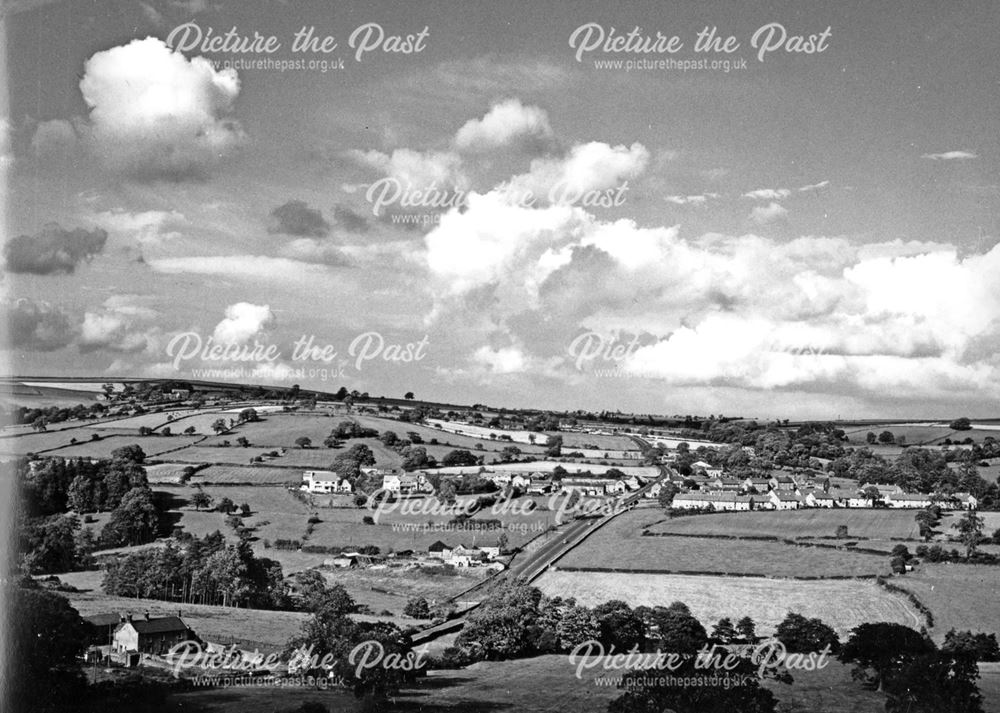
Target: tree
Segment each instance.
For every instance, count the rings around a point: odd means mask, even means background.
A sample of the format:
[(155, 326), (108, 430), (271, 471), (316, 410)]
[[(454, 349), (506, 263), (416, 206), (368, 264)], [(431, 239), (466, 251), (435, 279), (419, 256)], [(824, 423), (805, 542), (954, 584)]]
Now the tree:
[(871, 507), (874, 507), (883, 500), (880, 490), (873, 485), (869, 485), (862, 490), (862, 494), (870, 503)]
[(547, 438), (545, 455), (549, 457), (559, 457), (561, 454), (563, 439), (561, 435), (551, 435)]
[(982, 713), (982, 699), (975, 682), (979, 675), (975, 660), (968, 656), (936, 651), (928, 651), (905, 661), (886, 675), (883, 690), (887, 696), (885, 710), (889, 713)]
[(188, 427), (184, 429), (183, 434), (186, 435), (193, 435), (197, 432), (194, 426), (188, 426)]
[(956, 419), (949, 424), (949, 428), (953, 430), (958, 431), (970, 430), (972, 427), (970, 419), (966, 417), (961, 417)]
[(211, 426), (212, 430), (218, 435), (228, 430), (228, 426), (224, 420), (220, 418), (214, 421)]
[(295, 445), (301, 449), (306, 449), (310, 447), (312, 442), (308, 436), (299, 436), (295, 441)]
[(921, 654), (933, 651), (933, 644), (918, 632), (899, 624), (880, 622), (862, 624), (852, 630), (851, 634), (839, 653), (839, 659), (845, 663), (853, 663), (857, 665), (857, 675), (863, 676), (866, 670), (873, 672), (880, 691), (889, 674)]
[(843, 525), (838, 525), (835, 531), (835, 537), (838, 539), (846, 539), (849, 535), (849, 529), (847, 525), (841, 524)]
[(745, 616), (736, 623), (736, 629), (739, 636), (743, 641), (750, 642), (754, 642), (757, 638), (756, 634), (755, 623), (750, 617)]
[(775, 636), (785, 647), (787, 651), (794, 653), (809, 653), (822, 651), (828, 645), (831, 652), (836, 653), (839, 649), (840, 643), (835, 631), (818, 618), (807, 618), (797, 613), (789, 612), (785, 618), (776, 628)]
[(238, 419), (241, 422), (256, 422), (260, 420), (259, 416), (256, 410), (252, 408), (246, 408), (239, 412)]
[(978, 633), (974, 634), (970, 631), (957, 632), (954, 628), (946, 633), (941, 650), (951, 654), (970, 656), (974, 661), (987, 662), (993, 662), (1000, 661), (1000, 647), (995, 634)]
[(111, 450), (111, 456), (112, 460), (140, 464), (144, 462), (146, 455), (140, 446), (136, 444), (131, 444)]
[(9, 584), (4, 586), (3, 597), (7, 607), (8, 625), (5, 635), (7, 669), (5, 699), (11, 710), (29, 711), (71, 710), (73, 701), (79, 701), (84, 693), (84, 683), (81, 673), (79, 659), (85, 649), (89, 633), (87, 625), (65, 598), (55, 593), (31, 587), (19, 587)]
[(670, 508), (675, 496), (679, 491), (678, 485), (671, 481), (662, 482), (658, 496), (658, 502), (661, 507), (666, 508)]
[(424, 597), (417, 596), (409, 599), (404, 607), (403, 614), (406, 616), (417, 619), (431, 619), (431, 613), (429, 605), (427, 601)]
[(895, 437), (893, 433), (887, 430), (881, 432), (878, 436), (878, 442), (887, 445), (895, 443)]
[(497, 546), (499, 550), (500, 554), (504, 554), (506, 550), (509, 543), (509, 539), (507, 533), (502, 531), (498, 536), (497, 541)]
[(737, 637), (737, 632), (735, 627), (729, 618), (721, 618), (714, 626), (712, 632), (712, 638), (721, 643), (732, 643)]
[(869, 431), (866, 435), (866, 442), (871, 445), (875, 445), (877, 437), (874, 432)]
[(102, 532), (102, 540), (112, 546), (127, 545), (131, 546), (151, 541), (155, 536), (159, 523), (159, 513), (153, 501), (151, 490), (146, 486), (131, 489), (123, 498), (121, 502), (114, 510), (108, 523)]
[(940, 509), (932, 507), (918, 511), (915, 516), (915, 519), (918, 524), (920, 536), (927, 542), (936, 534), (934, 529), (938, 524), (940, 520)]
[(445, 455), (441, 462), (444, 467), (466, 467), (476, 465), (477, 461), (476, 457), (467, 450), (461, 449), (457, 449), (451, 451)]
[(969, 558), (977, 551), (979, 545), (984, 539), (983, 534), (985, 522), (983, 518), (977, 515), (974, 510), (968, 510), (959, 522), (952, 526), (959, 531), (959, 538), (966, 549), (966, 557)]
[(438, 500), (443, 503), (450, 504), (455, 502), (457, 493), (457, 488), (453, 479), (448, 478), (446, 479), (442, 479), (438, 488), (437, 495)]
[(190, 501), (197, 511), (203, 508), (209, 508), (212, 503), (212, 497), (199, 488), (191, 497)]
[(413, 392), (409, 391), (404, 394), (404, 399), (407, 400), (413, 400), (415, 397)]
[(239, 436), (236, 440), (237, 445), (242, 446), (240, 447), (246, 448), (251, 445), (248, 439), (243, 436)]

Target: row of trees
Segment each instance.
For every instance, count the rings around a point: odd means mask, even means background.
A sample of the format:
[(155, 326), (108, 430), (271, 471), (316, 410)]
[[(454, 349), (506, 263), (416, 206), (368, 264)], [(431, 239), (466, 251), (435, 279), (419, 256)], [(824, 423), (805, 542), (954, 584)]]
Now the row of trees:
[(257, 558), (246, 541), (228, 545), (219, 530), (203, 538), (191, 537), (182, 539), (179, 545), (169, 544), (164, 547), (137, 551), (108, 563), (102, 585), (107, 594), (126, 597), (149, 598), (177, 602), (272, 609), (285, 609), (291, 606), (285, 590), (281, 563), (267, 558)]

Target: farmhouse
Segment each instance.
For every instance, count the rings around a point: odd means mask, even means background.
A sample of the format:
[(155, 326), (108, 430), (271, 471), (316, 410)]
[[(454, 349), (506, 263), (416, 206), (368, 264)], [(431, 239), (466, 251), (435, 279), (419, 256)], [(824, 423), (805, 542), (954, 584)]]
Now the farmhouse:
[(451, 557), (453, 548), (439, 540), (428, 546), (428, 554), (429, 556), (447, 560)]
[(546, 494), (551, 492), (553, 487), (552, 482), (546, 478), (537, 478), (531, 477), (526, 492), (528, 494)]
[(482, 562), (485, 557), (485, 553), (480, 548), (468, 548), (463, 545), (459, 545), (453, 549), (447, 561), (450, 564), (457, 567), (466, 567), (473, 566)]
[(896, 485), (886, 484), (882, 484), (864, 483), (858, 488), (859, 492), (863, 492), (868, 488), (876, 487), (883, 499), (890, 495), (903, 494), (904, 492), (902, 488)]
[(90, 634), (89, 641), (90, 645), (109, 645), (113, 639), (114, 630), (125, 621), (125, 616), (114, 613), (107, 613), (105, 614), (98, 614), (82, 617), (88, 626)]
[(796, 483), (790, 476), (777, 476), (770, 479), (769, 483), (772, 489), (776, 491), (789, 492), (796, 490)]
[(704, 461), (701, 460), (691, 464), (691, 468), (692, 472), (702, 471), (707, 476), (712, 479), (722, 476), (723, 472), (722, 468), (716, 467)]
[(972, 510), (978, 508), (978, 498), (967, 492), (955, 492), (939, 503), (943, 509), (965, 509)]
[(658, 498), (663, 486), (662, 482), (657, 482), (652, 484), (648, 490), (643, 494), (643, 497), (653, 499)]
[(303, 482), (299, 489), (307, 492), (321, 494), (341, 493), (348, 494), (353, 493), (353, 485), (346, 479), (340, 478), (336, 472), (327, 470), (306, 470), (303, 474)]
[(162, 655), (168, 653), (171, 648), (177, 644), (193, 638), (193, 633), (179, 616), (151, 618), (148, 613), (141, 619), (133, 619), (132, 614), (126, 615), (124, 622), (120, 623), (114, 632), (113, 648), (117, 652), (134, 652)]
[(561, 492), (566, 493), (580, 493), (581, 495), (596, 496), (603, 496), (607, 494), (609, 482), (596, 479), (572, 479), (564, 478), (561, 482)]
[(743, 482), (742, 486), (744, 491), (749, 491), (753, 490), (761, 494), (766, 494), (770, 489), (770, 480), (766, 478), (758, 478), (748, 477)]
[(394, 474), (390, 473), (383, 476), (382, 488), (390, 492), (400, 495), (411, 495), (417, 493), (420, 488), (420, 484), (417, 476), (402, 474)]

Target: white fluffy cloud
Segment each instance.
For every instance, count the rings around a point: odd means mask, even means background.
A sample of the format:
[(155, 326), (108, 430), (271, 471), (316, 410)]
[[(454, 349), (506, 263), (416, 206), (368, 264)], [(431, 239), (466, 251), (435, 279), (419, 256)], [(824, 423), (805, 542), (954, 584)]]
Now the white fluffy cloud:
[(630, 146), (619, 145), (614, 147), (602, 142), (591, 142), (574, 146), (564, 158), (540, 158), (532, 161), (528, 172), (515, 176), (500, 189), (508, 193), (515, 202), (527, 203), (529, 198), (539, 202), (573, 203), (589, 192), (618, 188), (625, 181), (634, 179), (644, 172), (650, 159), (650, 152), (641, 143), (634, 143)]
[(697, 195), (669, 195), (664, 198), (666, 202), (681, 206), (690, 205), (696, 207), (704, 207), (710, 199), (716, 199), (720, 197), (718, 193), (711, 192)]
[(927, 153), (922, 155), (921, 158), (932, 160), (944, 161), (955, 160), (970, 160), (978, 158), (978, 154), (970, 151), (960, 150), (954, 150), (938, 153)]
[(375, 150), (351, 152), (352, 157), (360, 163), (398, 181), (404, 189), (422, 189), (435, 184), (438, 189), (443, 191), (464, 187), (468, 182), (463, 171), (461, 157), (451, 151), (429, 151), (423, 152), (406, 148), (399, 148), (389, 154)]
[(159, 329), (149, 324), (158, 314), (155, 310), (149, 307), (143, 298), (133, 295), (116, 295), (107, 299), (100, 309), (86, 311), (81, 325), (77, 342), (81, 351), (86, 352), (98, 350), (127, 353), (152, 350), (157, 343)]
[(257, 305), (245, 302), (241, 302), (226, 307), (225, 318), (216, 325), (213, 334), (214, 341), (225, 344), (243, 344), (252, 339), (256, 339), (262, 336), (266, 330), (274, 325), (275, 321), (274, 315), (268, 305)]
[(789, 211), (777, 202), (773, 201), (764, 206), (757, 206), (752, 209), (749, 218), (759, 225), (763, 225), (783, 219), (788, 215)]
[(536, 106), (525, 106), (517, 99), (511, 99), (494, 105), (483, 118), (470, 120), (459, 129), (455, 137), (455, 144), (458, 149), (468, 151), (487, 151), (520, 142), (544, 142), (554, 137), (546, 111)]
[(229, 69), (216, 71), (208, 60), (198, 57), (187, 59), (179, 52), (174, 52), (161, 40), (150, 37), (96, 53), (86, 62), (80, 88), (90, 111), (87, 133), (93, 148), (102, 160), (113, 168), (142, 179), (180, 180), (203, 176), (242, 142), (244, 133), (238, 122), (228, 117), (241, 88), (236, 72)]
[(566, 347), (581, 329), (613, 334), (646, 335), (643, 345), (621, 364), (626, 370), (681, 386), (716, 385), (737, 388), (821, 391), (881, 398), (888, 389), (892, 398), (953, 397), (1000, 383), (1000, 360), (987, 345), (1000, 343), (1000, 246), (985, 254), (961, 257), (950, 244), (895, 241), (865, 245), (834, 237), (805, 237), (783, 242), (754, 235), (684, 238), (677, 227), (642, 228), (629, 220), (601, 221), (580, 208), (561, 206), (528, 207), (511, 204), (500, 191), (471, 198), (467, 211), (450, 213), (425, 237), (426, 257), (438, 303), (431, 319), (450, 324), (472, 324), (520, 346), (500, 349), (469, 345), (472, 361), (494, 373), (528, 372), (561, 356), (566, 379), (578, 377)]
[(134, 239), (141, 243), (156, 243), (178, 237), (180, 233), (179, 229), (187, 225), (187, 221), (184, 215), (174, 210), (168, 211), (155, 210), (134, 212), (122, 210), (98, 212), (92, 216), (92, 222), (111, 233)]

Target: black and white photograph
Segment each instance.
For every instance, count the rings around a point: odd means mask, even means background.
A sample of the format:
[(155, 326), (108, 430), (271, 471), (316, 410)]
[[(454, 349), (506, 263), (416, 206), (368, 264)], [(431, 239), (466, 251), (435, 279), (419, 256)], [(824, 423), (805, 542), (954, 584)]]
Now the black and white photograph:
[(0, 711), (33, 713), (1000, 713), (1000, 2), (923, 0), (0, 0)]

